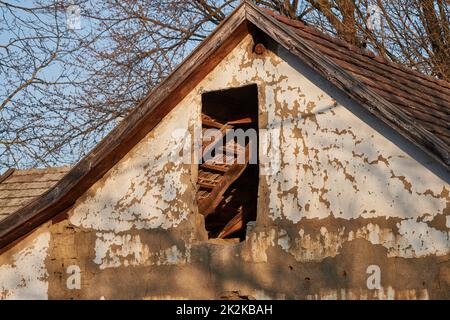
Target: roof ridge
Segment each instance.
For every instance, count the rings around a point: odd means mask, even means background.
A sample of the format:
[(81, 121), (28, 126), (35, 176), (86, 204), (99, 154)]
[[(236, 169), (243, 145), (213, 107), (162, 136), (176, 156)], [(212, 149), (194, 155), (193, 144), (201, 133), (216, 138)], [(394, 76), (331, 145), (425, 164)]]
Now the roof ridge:
[(444, 80), (435, 78), (408, 67), (400, 63), (397, 63), (389, 60), (380, 55), (375, 54), (373, 51), (361, 48), (349, 43), (342, 39), (325, 33), (313, 26), (307, 24), (299, 20), (295, 20), (277, 13), (267, 8), (261, 8), (261, 10), (270, 15), (281, 22), (309, 33), (312, 33), (322, 38), (344, 47), (356, 53), (358, 53), (378, 62), (397, 69), (403, 72), (410, 73), (421, 78), (422, 79), (433, 83), (446, 89), (450, 89), (450, 83)]

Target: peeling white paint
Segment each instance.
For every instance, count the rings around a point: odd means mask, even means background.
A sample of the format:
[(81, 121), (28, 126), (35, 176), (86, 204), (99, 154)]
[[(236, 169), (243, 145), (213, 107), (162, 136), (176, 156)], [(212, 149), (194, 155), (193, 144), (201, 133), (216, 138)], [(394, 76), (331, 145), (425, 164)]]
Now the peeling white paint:
[(185, 250), (181, 250), (175, 245), (155, 252), (150, 250), (149, 246), (142, 243), (139, 235), (123, 234), (118, 234), (111, 233), (97, 233), (97, 238), (95, 244), (95, 255), (94, 262), (98, 265), (100, 269), (115, 268), (123, 266), (139, 266), (162, 265), (181, 265), (190, 262), (190, 245), (187, 245)]
[(390, 257), (415, 258), (425, 257), (431, 255), (442, 256), (450, 253), (450, 248), (448, 244), (450, 240), (450, 232), (446, 232), (435, 229), (422, 222), (418, 222), (413, 219), (406, 219), (397, 224), (398, 230), (398, 235), (391, 230), (386, 228), (382, 229), (377, 224), (369, 224), (365, 227), (358, 230), (355, 236), (357, 238), (363, 238), (368, 240), (375, 245), (379, 244), (388, 249), (387, 256)]
[[(450, 253), (450, 232), (441, 231), (428, 226), (428, 224), (422, 222), (418, 222), (413, 219), (408, 219), (400, 222), (398, 226), (399, 228), (399, 235), (394, 235), (394, 233), (385, 229), (379, 232), (379, 234), (387, 234), (380, 242), (384, 247), (388, 248), (388, 257), (396, 257), (413, 258), (430, 256), (431, 255), (442, 256)], [(374, 241), (370, 241), (374, 244), (378, 244)]]
[[(390, 141), (361, 120), (345, 107), (336, 103), (334, 99), (287, 63), (283, 62), (274, 67), (266, 64), (272, 77), (284, 80), (276, 83), (276, 88), (266, 87), (266, 106), (270, 122), (279, 127), (282, 161), (281, 170), (277, 174), (266, 176), (266, 181), (270, 188), (270, 213), (273, 219), (282, 218), (297, 223), (303, 218), (324, 218), (331, 215), (345, 219), (351, 219), (359, 217), (371, 218), (380, 216), (406, 218), (417, 218), (429, 213), (433, 216), (442, 213), (450, 199), (444, 195), (450, 188), (447, 184)], [(278, 90), (269, 93), (267, 90)]]
[[(279, 172), (267, 169), (262, 177), (269, 188), (269, 214), (273, 220), (285, 219), (297, 224), (301, 219), (322, 219), (332, 217), (350, 220), (357, 218), (400, 218), (399, 235), (390, 230), (370, 231), (371, 225), (355, 234), (345, 235), (343, 229), (333, 235), (322, 228), (320, 241), (308, 239), (309, 235), (290, 240), (285, 235), (278, 238), (278, 244), (285, 250), (294, 243), (295, 255), (299, 261), (315, 261), (319, 257), (334, 256), (339, 253), (343, 243), (354, 238), (364, 238), (375, 244), (380, 244), (388, 249), (388, 256), (409, 258), (448, 254), (450, 250), (449, 233), (429, 227), (423, 217), (430, 221), (437, 215), (442, 214), (450, 201), (450, 186), (395, 144), (389, 138), (376, 131), (370, 122), (363, 121), (351, 111), (357, 105), (349, 100), (349, 106), (340, 105), (324, 89), (331, 89), (325, 82), (313, 83), (304, 72), (298, 60), (282, 49), (279, 55), (262, 60), (250, 58), (245, 41), (241, 45), (242, 55), (235, 54), (230, 60), (223, 63), (200, 85), (207, 91), (229, 87), (230, 83), (242, 85), (254, 82), (258, 84), (264, 100), (260, 106), (261, 111), (267, 114), (267, 129), (260, 132), (260, 158), (270, 158), (262, 167), (280, 168)], [(254, 235), (249, 240), (254, 248), (262, 248), (255, 260), (265, 261), (265, 250), (272, 240), (268, 238)]]
[[(182, 159), (178, 155), (178, 151), (183, 148), (183, 141), (171, 134), (179, 129), (188, 130), (197, 111), (193, 108), (180, 106), (173, 110), (167, 120), (162, 122), (134, 148), (127, 157), (123, 159), (109, 172), (105, 178), (95, 184), (85, 198), (75, 206), (70, 216), (70, 222), (74, 225), (99, 231), (112, 231), (116, 233), (135, 229), (151, 229), (160, 228), (167, 229), (175, 227), (187, 218), (189, 211), (188, 203), (182, 198), (187, 190), (187, 183), (190, 179), (189, 171), (190, 166), (183, 163)], [(194, 115), (190, 116), (191, 111)]]
[(346, 232), (345, 227), (339, 227), (337, 232), (329, 232), (325, 226), (321, 227), (320, 233), (316, 233), (313, 235), (305, 233), (304, 229), (300, 229), (296, 238), (290, 239), (286, 232), (282, 229), (278, 231), (277, 243), (285, 252), (290, 253), (298, 262), (309, 262), (313, 261), (318, 262), (328, 257), (335, 257), (340, 253), (344, 244), (359, 239), (363, 239), (368, 241), (374, 245), (381, 245), (387, 249), (387, 257), (417, 258), (421, 258), (433, 255), (440, 256), (450, 254), (450, 248), (448, 244), (450, 241), (450, 232), (446, 232), (435, 229), (422, 222), (418, 222), (413, 219), (406, 219), (396, 224), (398, 228), (398, 233), (388, 228), (380, 228), (379, 225), (371, 223), (354, 231), (350, 231)]
[(11, 300), (24, 299), (43, 300), (48, 299), (48, 273), (45, 266), (45, 262), (49, 245), (50, 237), (49, 231), (41, 234), (26, 248), (13, 255), (10, 264), (0, 265), (0, 299), (6, 299)]

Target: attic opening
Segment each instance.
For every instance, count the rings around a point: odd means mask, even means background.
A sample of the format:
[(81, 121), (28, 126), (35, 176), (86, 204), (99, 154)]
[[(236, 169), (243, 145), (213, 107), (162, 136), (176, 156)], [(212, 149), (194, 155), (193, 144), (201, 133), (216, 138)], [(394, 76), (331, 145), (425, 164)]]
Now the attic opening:
[(247, 227), (249, 223), (256, 221), (259, 174), (258, 147), (258, 93), (256, 84), (242, 87), (205, 93), (202, 97), (202, 159), (198, 169), (198, 187), (197, 200), (200, 213), (205, 216), (205, 225), (209, 239), (224, 239), (228, 242), (237, 242), (245, 240)]

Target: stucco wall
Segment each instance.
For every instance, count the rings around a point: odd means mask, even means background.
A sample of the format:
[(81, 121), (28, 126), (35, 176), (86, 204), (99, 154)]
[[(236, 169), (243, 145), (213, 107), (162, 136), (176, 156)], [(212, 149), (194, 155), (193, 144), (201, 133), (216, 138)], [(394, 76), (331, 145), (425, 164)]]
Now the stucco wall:
[[(87, 192), (70, 210), (33, 233), (0, 256), (0, 298), (81, 298), (98, 299), (217, 298), (233, 290), (257, 298), (335, 299), (450, 298), (450, 217), (449, 172), (381, 123), (284, 50), (275, 46), (259, 57), (252, 52), (252, 38), (248, 36), (151, 132), (123, 159)], [(198, 213), (195, 201), (197, 167), (180, 158), (181, 150), (194, 142), (183, 139), (185, 130), (195, 137), (200, 128), (201, 93), (256, 83), (259, 93), (260, 160), (261, 160), (257, 223), (244, 242), (233, 245), (207, 242), (202, 218)]]

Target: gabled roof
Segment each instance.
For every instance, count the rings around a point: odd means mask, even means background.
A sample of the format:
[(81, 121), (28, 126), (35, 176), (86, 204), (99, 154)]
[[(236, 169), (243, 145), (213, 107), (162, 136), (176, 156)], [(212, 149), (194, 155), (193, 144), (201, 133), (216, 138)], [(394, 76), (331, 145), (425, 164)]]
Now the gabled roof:
[(444, 141), (447, 145), (450, 144), (450, 86), (448, 82), (429, 77), (398, 64), (388, 62), (380, 56), (376, 56), (371, 52), (363, 50), (337, 38), (329, 36), (299, 21), (294, 21), (267, 10), (263, 10), (295, 32), (313, 48), (317, 50), (330, 59), (353, 77), (369, 88), (374, 92), (399, 108), (413, 121)]
[(244, 1), (171, 75), (156, 88), (114, 129), (84, 158), (80, 161), (50, 189), (24, 206), (0, 221), (0, 248), (4, 247), (73, 205), (77, 198), (81, 195), (110, 169), (162, 119), (186, 95), (255, 27), (261, 30), (339, 88), (369, 111), (448, 168), (450, 164), (450, 131), (449, 127), (450, 101), (450, 84), (431, 78), (382, 60), (331, 37), (325, 35), (299, 22), (290, 20), (258, 8), (250, 2)]

